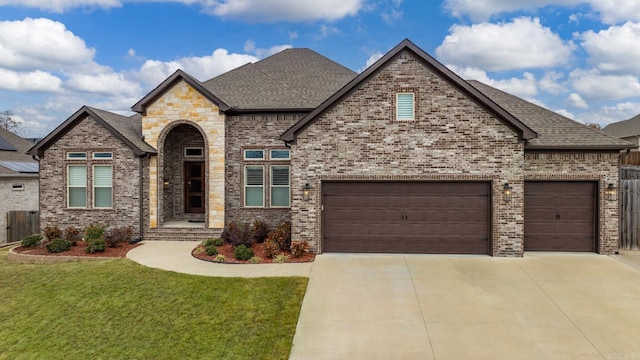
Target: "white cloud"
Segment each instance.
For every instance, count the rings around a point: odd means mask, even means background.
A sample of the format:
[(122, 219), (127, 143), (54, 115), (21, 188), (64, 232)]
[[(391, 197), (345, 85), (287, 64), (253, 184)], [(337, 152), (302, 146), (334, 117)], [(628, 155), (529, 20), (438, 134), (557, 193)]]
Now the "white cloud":
[(59, 22), (43, 18), (33, 19), (28, 17), (23, 20), (15, 21), (0, 21), (0, 67), (17, 70), (56, 70), (74, 68), (79, 64), (91, 62), (95, 53), (94, 49), (88, 48), (83, 40), (66, 29), (65, 25)]
[[(585, 2), (584, 0), (484, 0), (480, 1), (476, 0), (444, 0), (444, 7), (456, 17), (468, 17), (477, 22), (485, 21), (489, 20), (492, 16), (505, 13), (515, 12), (521, 10), (529, 10), (544, 7), (550, 5), (563, 6), (561, 5), (570, 6)], [(603, 1), (601, 0), (591, 0), (594, 1)]]
[(640, 20), (640, 3), (636, 0), (590, 0), (591, 6), (601, 14), (601, 18), (604, 23), (611, 24), (615, 24), (629, 20), (633, 20), (637, 21)]
[(121, 73), (105, 73), (103, 74), (72, 74), (69, 79), (65, 82), (66, 87), (71, 90), (104, 94), (117, 94), (120, 96), (140, 96), (142, 93), (142, 89), (139, 83), (129, 80)]
[(590, 107), (587, 103), (579, 94), (575, 93), (571, 93), (569, 96), (568, 100), (572, 107), (578, 108), (581, 109), (587, 109)]
[(566, 86), (559, 82), (564, 78), (564, 74), (556, 71), (547, 71), (544, 76), (538, 83), (538, 85), (541, 90), (551, 94), (556, 95), (562, 92), (566, 91)]
[(477, 68), (469, 67), (461, 68), (454, 65), (448, 65), (449, 68), (465, 80), (476, 80), (504, 91), (509, 93), (526, 99), (536, 103), (540, 102), (532, 97), (538, 94), (538, 84), (534, 74), (527, 72), (523, 73), (522, 79), (513, 77), (508, 79), (504, 79), (498, 80), (490, 78), (485, 71)]
[(575, 115), (574, 114), (570, 112), (565, 109), (559, 109), (555, 110), (555, 112), (561, 115), (571, 119), (575, 119)]
[(323, 25), (320, 26), (320, 34), (317, 38), (321, 39), (325, 38), (333, 34), (338, 34), (341, 32), (340, 31), (337, 27), (329, 26), (323, 24)]
[(70, 9), (79, 8), (110, 8), (123, 6), (122, 5), (121, 1), (117, 0), (0, 0), (0, 6), (7, 6), (5, 5), (28, 7), (54, 12), (61, 13)]
[(617, 73), (632, 73), (640, 75), (640, 40), (640, 23), (628, 22), (621, 26), (612, 26), (607, 29), (596, 32), (589, 30), (581, 35), (582, 45), (589, 55), (589, 63), (604, 72)]
[(614, 101), (640, 96), (640, 82), (637, 77), (630, 75), (603, 75), (596, 69), (586, 70), (578, 69), (570, 72), (570, 82), (575, 91), (587, 100)]
[(640, 113), (640, 102), (624, 102), (616, 104), (603, 106), (599, 109), (581, 114), (578, 116), (578, 120), (584, 123), (597, 123), (604, 127), (608, 124), (619, 121), (629, 119)]
[(450, 34), (446, 36), (442, 44), (436, 49), (436, 53), (441, 61), (463, 67), (475, 67), (490, 71), (496, 71), (555, 67), (566, 64), (569, 60), (574, 46), (571, 42), (566, 43), (548, 28), (541, 25), (539, 19), (535, 18), (520, 17), (515, 19), (511, 22), (498, 24), (484, 23), (469, 26), (455, 25), (450, 29)]
[(24, 92), (32, 91), (45, 92), (55, 92), (60, 90), (62, 82), (59, 78), (48, 73), (39, 70), (30, 72), (18, 72), (0, 68), (0, 88), (8, 90)]
[(304, 1), (278, 0), (224, 0), (220, 1), (201, 1), (205, 7), (205, 11), (222, 17), (228, 17), (241, 19), (254, 22), (273, 22), (282, 21), (299, 22), (319, 20), (326, 20), (330, 21), (356, 15), (362, 7), (364, 0), (326, 0)]

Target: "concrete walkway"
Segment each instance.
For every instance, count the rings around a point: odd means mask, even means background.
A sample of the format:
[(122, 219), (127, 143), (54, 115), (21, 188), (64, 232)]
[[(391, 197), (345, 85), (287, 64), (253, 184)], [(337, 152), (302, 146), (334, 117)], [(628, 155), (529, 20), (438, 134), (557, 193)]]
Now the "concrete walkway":
[(223, 265), (196, 260), (189, 255), (197, 242), (150, 242), (129, 252), (128, 258), (148, 266), (199, 275), (252, 277), (267, 276), (310, 276), (289, 359), (612, 359), (640, 359), (640, 252), (623, 252), (615, 257), (594, 254), (527, 253), (524, 258), (494, 258), (486, 256), (380, 255), (325, 254), (317, 256), (315, 262), (302, 264)]

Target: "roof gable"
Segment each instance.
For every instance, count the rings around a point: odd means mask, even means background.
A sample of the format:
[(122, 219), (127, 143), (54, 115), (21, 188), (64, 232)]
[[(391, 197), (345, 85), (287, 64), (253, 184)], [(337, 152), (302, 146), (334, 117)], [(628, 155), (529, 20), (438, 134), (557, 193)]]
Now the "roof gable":
[(627, 120), (612, 123), (608, 125), (602, 129), (603, 132), (615, 137), (620, 138), (638, 136), (640, 136), (640, 114)]
[(141, 156), (145, 154), (149, 154), (156, 153), (156, 150), (141, 139), (141, 119), (140, 115), (136, 115), (128, 117), (97, 109), (86, 106), (84, 106), (66, 120), (28, 151), (32, 155), (43, 156), (45, 150), (49, 147), (86, 117), (90, 117), (131, 148), (136, 156)]
[(27, 152), (33, 145), (32, 141), (23, 138), (7, 130), (0, 128), (0, 153), (0, 166), (7, 170), (1, 171), (0, 172), (7, 173), (12, 173), (19, 172), (6, 165), (10, 163), (23, 163), (38, 164)]
[(426, 67), (438, 76), (460, 91), (472, 100), (493, 114), (502, 122), (517, 132), (521, 139), (527, 140), (535, 138), (537, 134), (518, 119), (503, 109), (479, 91), (407, 39), (405, 39), (375, 63), (352, 80), (313, 111), (299, 121), (281, 135), (280, 139), (289, 142), (294, 141), (298, 133), (320, 116), (330, 109), (335, 104), (347, 96), (361, 84), (376, 74), (404, 50), (410, 51)]
[(213, 93), (209, 88), (205, 87), (202, 83), (185, 72), (179, 69), (166, 79), (148, 94), (131, 107), (132, 111), (143, 114), (146, 112), (146, 108), (158, 98), (180, 81), (184, 81), (210, 101), (216, 104), (221, 111), (229, 110), (230, 106), (227, 103)]
[(517, 117), (529, 127), (538, 133), (539, 137), (529, 140), (525, 145), (525, 149), (591, 150), (618, 150), (632, 147), (629, 143), (596, 130), (554, 112), (515, 96), (477, 81), (469, 81), (469, 83), (510, 113)]

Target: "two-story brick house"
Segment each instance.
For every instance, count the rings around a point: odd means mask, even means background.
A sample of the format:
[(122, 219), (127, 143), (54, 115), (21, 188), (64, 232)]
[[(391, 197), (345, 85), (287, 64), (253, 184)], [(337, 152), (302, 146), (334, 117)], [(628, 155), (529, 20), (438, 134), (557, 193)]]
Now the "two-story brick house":
[(393, 252), (487, 254), (498, 256), (521, 256), (525, 250), (589, 251), (610, 254), (618, 248), (618, 206), (615, 197), (619, 150), (629, 148), (629, 144), (577, 123), (565, 117), (476, 81), (466, 82), (406, 39), (360, 75), (308, 49), (290, 49), (202, 82), (179, 70), (132, 107), (137, 114), (129, 118), (84, 106), (29, 151), (40, 158), (41, 184), (41, 225), (82, 226), (92, 222), (134, 226), (136, 233), (149, 241), (160, 237), (195, 238), (218, 233), (227, 222), (262, 218), (274, 224), (291, 219), (293, 239), (308, 240), (315, 252)]

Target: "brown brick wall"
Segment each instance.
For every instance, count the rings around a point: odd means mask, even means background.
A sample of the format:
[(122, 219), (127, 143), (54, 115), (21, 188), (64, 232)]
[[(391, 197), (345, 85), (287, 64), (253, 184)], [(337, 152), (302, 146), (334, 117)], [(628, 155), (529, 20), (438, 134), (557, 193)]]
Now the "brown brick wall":
[[(286, 148), (279, 136), (305, 114), (256, 114), (250, 115), (227, 116), (226, 123), (225, 184), (225, 200), (226, 222), (235, 221), (252, 221), (258, 218), (268, 222), (274, 226), (285, 220), (290, 220), (291, 214), (289, 209), (276, 208), (272, 209), (268, 208), (269, 200), (268, 186), (265, 190), (265, 200), (266, 208), (244, 208), (244, 166), (248, 164), (262, 164), (267, 168), (269, 164), (286, 164), (290, 162), (280, 162), (258, 161), (253, 162), (245, 161), (243, 155), (243, 149), (265, 149), (263, 150)], [(264, 183), (268, 183), (267, 176)], [(296, 193), (295, 188), (291, 192)]]
[(599, 227), (598, 252), (604, 254), (612, 254), (618, 250), (619, 238), (619, 213), (617, 201), (607, 201), (604, 190), (610, 182), (617, 187), (619, 174), (618, 170), (619, 152), (612, 153), (600, 152), (596, 153), (580, 152), (525, 152), (525, 180), (546, 180), (571, 181), (590, 180), (599, 182), (598, 210), (599, 220)]
[[(292, 219), (294, 239), (310, 240), (316, 253), (321, 251), (320, 235), (322, 218), (320, 207), (320, 182), (327, 180), (413, 180), (418, 181), (441, 180), (480, 180), (492, 182), (493, 232), (492, 254), (499, 256), (521, 256), (523, 251), (523, 201), (522, 197), (524, 150), (515, 133), (483, 109), (427, 69), (409, 53), (403, 52), (379, 72), (369, 79), (300, 133), (292, 150), (293, 176), (292, 183), (293, 189), (301, 188), (306, 182), (314, 186), (314, 201), (302, 202), (300, 192), (293, 191)], [(395, 121), (395, 94), (400, 91), (413, 91), (416, 99), (416, 121)], [(500, 189), (507, 180), (514, 188), (515, 195), (510, 203), (504, 203)]]
[[(40, 196), (40, 226), (42, 230), (48, 225), (57, 226), (61, 228), (72, 226), (83, 228), (92, 223), (98, 223), (110, 226), (132, 226), (134, 230), (134, 236), (140, 236), (140, 210), (139, 175), (140, 159), (135, 156), (129, 147), (92, 119), (88, 117), (82, 120), (45, 151), (44, 155), (40, 162), (40, 175), (41, 179)], [(92, 207), (92, 165), (101, 164), (111, 164), (113, 168), (113, 209), (67, 209), (67, 173), (66, 169), (69, 164), (87, 165), (87, 206)], [(113, 151), (113, 160), (91, 160), (92, 151)], [(87, 160), (66, 160), (67, 151), (87, 151)]]

